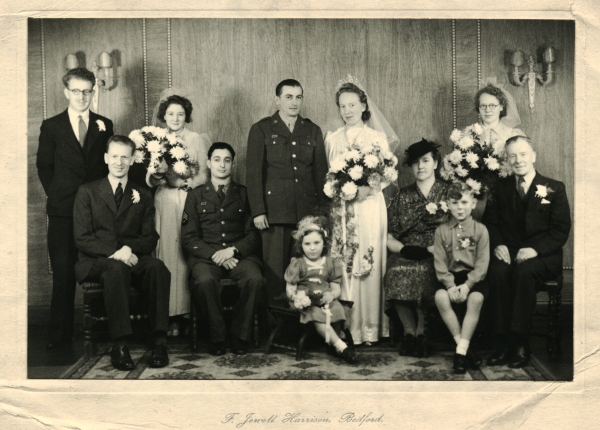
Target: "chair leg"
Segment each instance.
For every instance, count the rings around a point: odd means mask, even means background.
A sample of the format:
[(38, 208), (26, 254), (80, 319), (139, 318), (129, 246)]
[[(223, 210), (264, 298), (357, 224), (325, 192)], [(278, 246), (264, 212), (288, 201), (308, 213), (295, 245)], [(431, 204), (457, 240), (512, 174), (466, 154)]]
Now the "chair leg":
[(198, 348), (197, 329), (197, 313), (196, 308), (194, 303), (192, 303), (190, 309), (191, 331), (191, 349), (193, 352), (197, 352)]
[(254, 347), (257, 348), (259, 347), (259, 318), (258, 313), (255, 313), (253, 323), (253, 337)]
[(309, 337), (311, 333), (311, 329), (312, 327), (307, 326), (299, 340), (296, 353), (296, 361), (300, 361), (302, 359), (304, 346), (306, 341)]
[(273, 329), (270, 335), (265, 348), (265, 354), (269, 354), (271, 352), (271, 348), (272, 344), (279, 332), (283, 327), (284, 323), (283, 321), (280, 321), (277, 326)]
[(93, 338), (92, 327), (94, 323), (91, 313), (91, 299), (87, 298), (84, 298), (83, 305), (83, 320), (84, 326), (83, 330), (84, 340), (84, 348), (85, 356), (89, 358), (93, 356), (96, 352), (96, 345)]

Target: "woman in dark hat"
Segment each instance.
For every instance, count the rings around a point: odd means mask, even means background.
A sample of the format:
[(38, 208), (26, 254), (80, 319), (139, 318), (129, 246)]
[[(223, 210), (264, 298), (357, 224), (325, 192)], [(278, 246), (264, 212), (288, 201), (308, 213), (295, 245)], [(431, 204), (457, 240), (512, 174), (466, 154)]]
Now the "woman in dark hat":
[(389, 253), (384, 281), (384, 285), (387, 313), (396, 311), (404, 327), (404, 339), (400, 348), (400, 355), (410, 355), (423, 356), (425, 349), (424, 326), (424, 312), (421, 304), (422, 298), (436, 293), (437, 281), (433, 261), (433, 251), (434, 233), (437, 227), (448, 219), (448, 209), (445, 203), (446, 184), (435, 177), (440, 162), (439, 145), (424, 139), (411, 145), (406, 151), (404, 165), (410, 167), (416, 180), (414, 183), (399, 190), (388, 210), (388, 237), (387, 246)]

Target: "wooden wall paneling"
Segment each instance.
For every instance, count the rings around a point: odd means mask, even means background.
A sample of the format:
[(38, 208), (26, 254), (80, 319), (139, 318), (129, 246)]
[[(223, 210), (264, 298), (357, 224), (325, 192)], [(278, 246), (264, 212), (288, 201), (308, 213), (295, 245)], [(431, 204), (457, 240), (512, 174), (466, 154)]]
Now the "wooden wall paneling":
[(28, 26), (28, 163), (28, 185), (27, 189), (28, 215), (28, 283), (37, 287), (29, 290), (28, 299), (28, 305), (50, 304), (44, 300), (48, 297), (45, 291), (50, 289), (52, 284), (52, 277), (49, 273), (47, 250), (46, 211), (46, 195), (38, 178), (36, 164), (39, 131), (43, 118), (43, 110), (41, 26), (41, 19), (28, 19)]
[(153, 109), (158, 102), (162, 91), (168, 87), (167, 54), (167, 19), (146, 19), (146, 55), (146, 65), (148, 85), (148, 110), (147, 114), (150, 123), (152, 119)]
[[(403, 157), (403, 151), (411, 144), (425, 138), (441, 144), (447, 142), (452, 128), (452, 95), (451, 20), (367, 20), (367, 72), (370, 84), (367, 90), (400, 138), (400, 146), (397, 152), (401, 164)], [(399, 186), (403, 187), (413, 182), (414, 178), (408, 168), (400, 167)]]
[[(484, 77), (495, 75), (500, 83), (504, 83), (514, 97), (518, 107), (522, 123), (520, 127), (537, 144), (537, 157), (536, 168), (543, 174), (564, 182), (573, 215), (574, 203), (574, 44), (575, 38), (573, 21), (482, 20), (482, 68)], [(554, 65), (555, 71), (555, 81), (546, 87), (536, 84), (535, 101), (535, 110), (530, 112), (528, 106), (528, 86), (518, 87), (510, 84), (508, 76), (511, 50), (522, 49), (526, 55), (533, 54), (538, 62), (536, 71), (541, 67), (541, 48), (546, 45), (554, 46), (557, 51), (557, 60)], [(569, 267), (573, 266), (573, 231), (564, 249), (564, 266)]]
[(456, 38), (456, 53), (457, 109), (456, 113), (457, 121), (457, 128), (461, 129), (478, 121), (478, 114), (474, 107), (474, 97), (479, 88), (477, 72), (477, 20), (455, 20)]

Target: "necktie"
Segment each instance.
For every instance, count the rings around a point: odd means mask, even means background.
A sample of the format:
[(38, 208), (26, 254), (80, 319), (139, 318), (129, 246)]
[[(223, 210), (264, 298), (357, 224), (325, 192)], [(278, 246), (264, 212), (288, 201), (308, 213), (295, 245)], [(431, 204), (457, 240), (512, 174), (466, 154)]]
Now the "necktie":
[(117, 207), (118, 208), (119, 208), (123, 197), (123, 189), (121, 183), (119, 182), (115, 192), (115, 199)]
[(225, 199), (224, 186), (225, 185), (218, 185), (218, 188), (217, 193), (220, 199), (221, 203), (222, 204)]
[(83, 119), (81, 115), (77, 118), (79, 118), (78, 128), (79, 134), (79, 143), (83, 148), (84, 144), (86, 138), (87, 132), (87, 128)]
[(521, 176), (520, 175), (518, 179), (518, 183), (517, 187), (519, 195), (521, 199), (524, 199), (526, 193), (525, 192), (524, 185), (525, 187), (525, 181), (523, 177)]

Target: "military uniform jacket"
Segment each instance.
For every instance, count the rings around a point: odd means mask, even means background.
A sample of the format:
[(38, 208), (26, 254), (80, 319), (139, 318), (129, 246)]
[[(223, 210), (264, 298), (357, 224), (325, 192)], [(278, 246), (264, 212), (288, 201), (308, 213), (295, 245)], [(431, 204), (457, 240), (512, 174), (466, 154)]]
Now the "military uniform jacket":
[(61, 113), (42, 122), (36, 163), (39, 177), (47, 197), (47, 214), (55, 216), (72, 217), (75, 197), (80, 185), (103, 178), (109, 173), (104, 158), (107, 140), (113, 135), (113, 126), (112, 121), (91, 111), (89, 113), (89, 124), (85, 142), (82, 148), (74, 132), (68, 116), (68, 109)]
[(524, 237), (521, 236), (518, 220), (517, 205), (521, 204), (516, 189), (516, 181), (514, 176), (500, 179), (495, 184), (492, 201), (488, 203), (482, 220), (488, 229), (490, 238), (490, 250), (494, 250), (498, 245), (506, 245), (511, 252), (515, 253), (521, 248), (531, 247), (538, 253), (538, 257), (544, 261), (549, 270), (559, 273), (562, 268), (562, 249), (568, 238), (571, 227), (571, 220), (569, 204), (563, 183), (543, 176), (537, 172), (527, 192), (527, 205), (525, 211)]
[(238, 249), (237, 259), (248, 258), (260, 264), (260, 260), (257, 255), (260, 251), (260, 235), (253, 222), (248, 201), (248, 193), (246, 187), (231, 181), (223, 203), (220, 202), (220, 198), (210, 182), (189, 192), (186, 199), (182, 221), (181, 235), (183, 248), (189, 254), (188, 265), (190, 269), (198, 262), (213, 264), (211, 257), (217, 251), (234, 246)]
[(107, 258), (124, 246), (129, 246), (134, 254), (139, 257), (152, 254), (158, 242), (159, 236), (154, 227), (155, 219), (154, 199), (150, 191), (128, 180), (124, 190), (123, 198), (118, 209), (109, 179), (106, 177), (100, 180), (82, 185), (76, 195), (73, 214), (75, 243), (80, 252), (76, 266), (76, 277), (80, 282), (87, 277), (96, 258)]
[(277, 112), (270, 117), (264, 118), (252, 126), (248, 138), (246, 173), (246, 182), (253, 217), (263, 214), (267, 215), (270, 224), (295, 224), (305, 216), (312, 214), (319, 203), (326, 200), (323, 188), (328, 167), (321, 129), (309, 120), (298, 116), (292, 134)]

